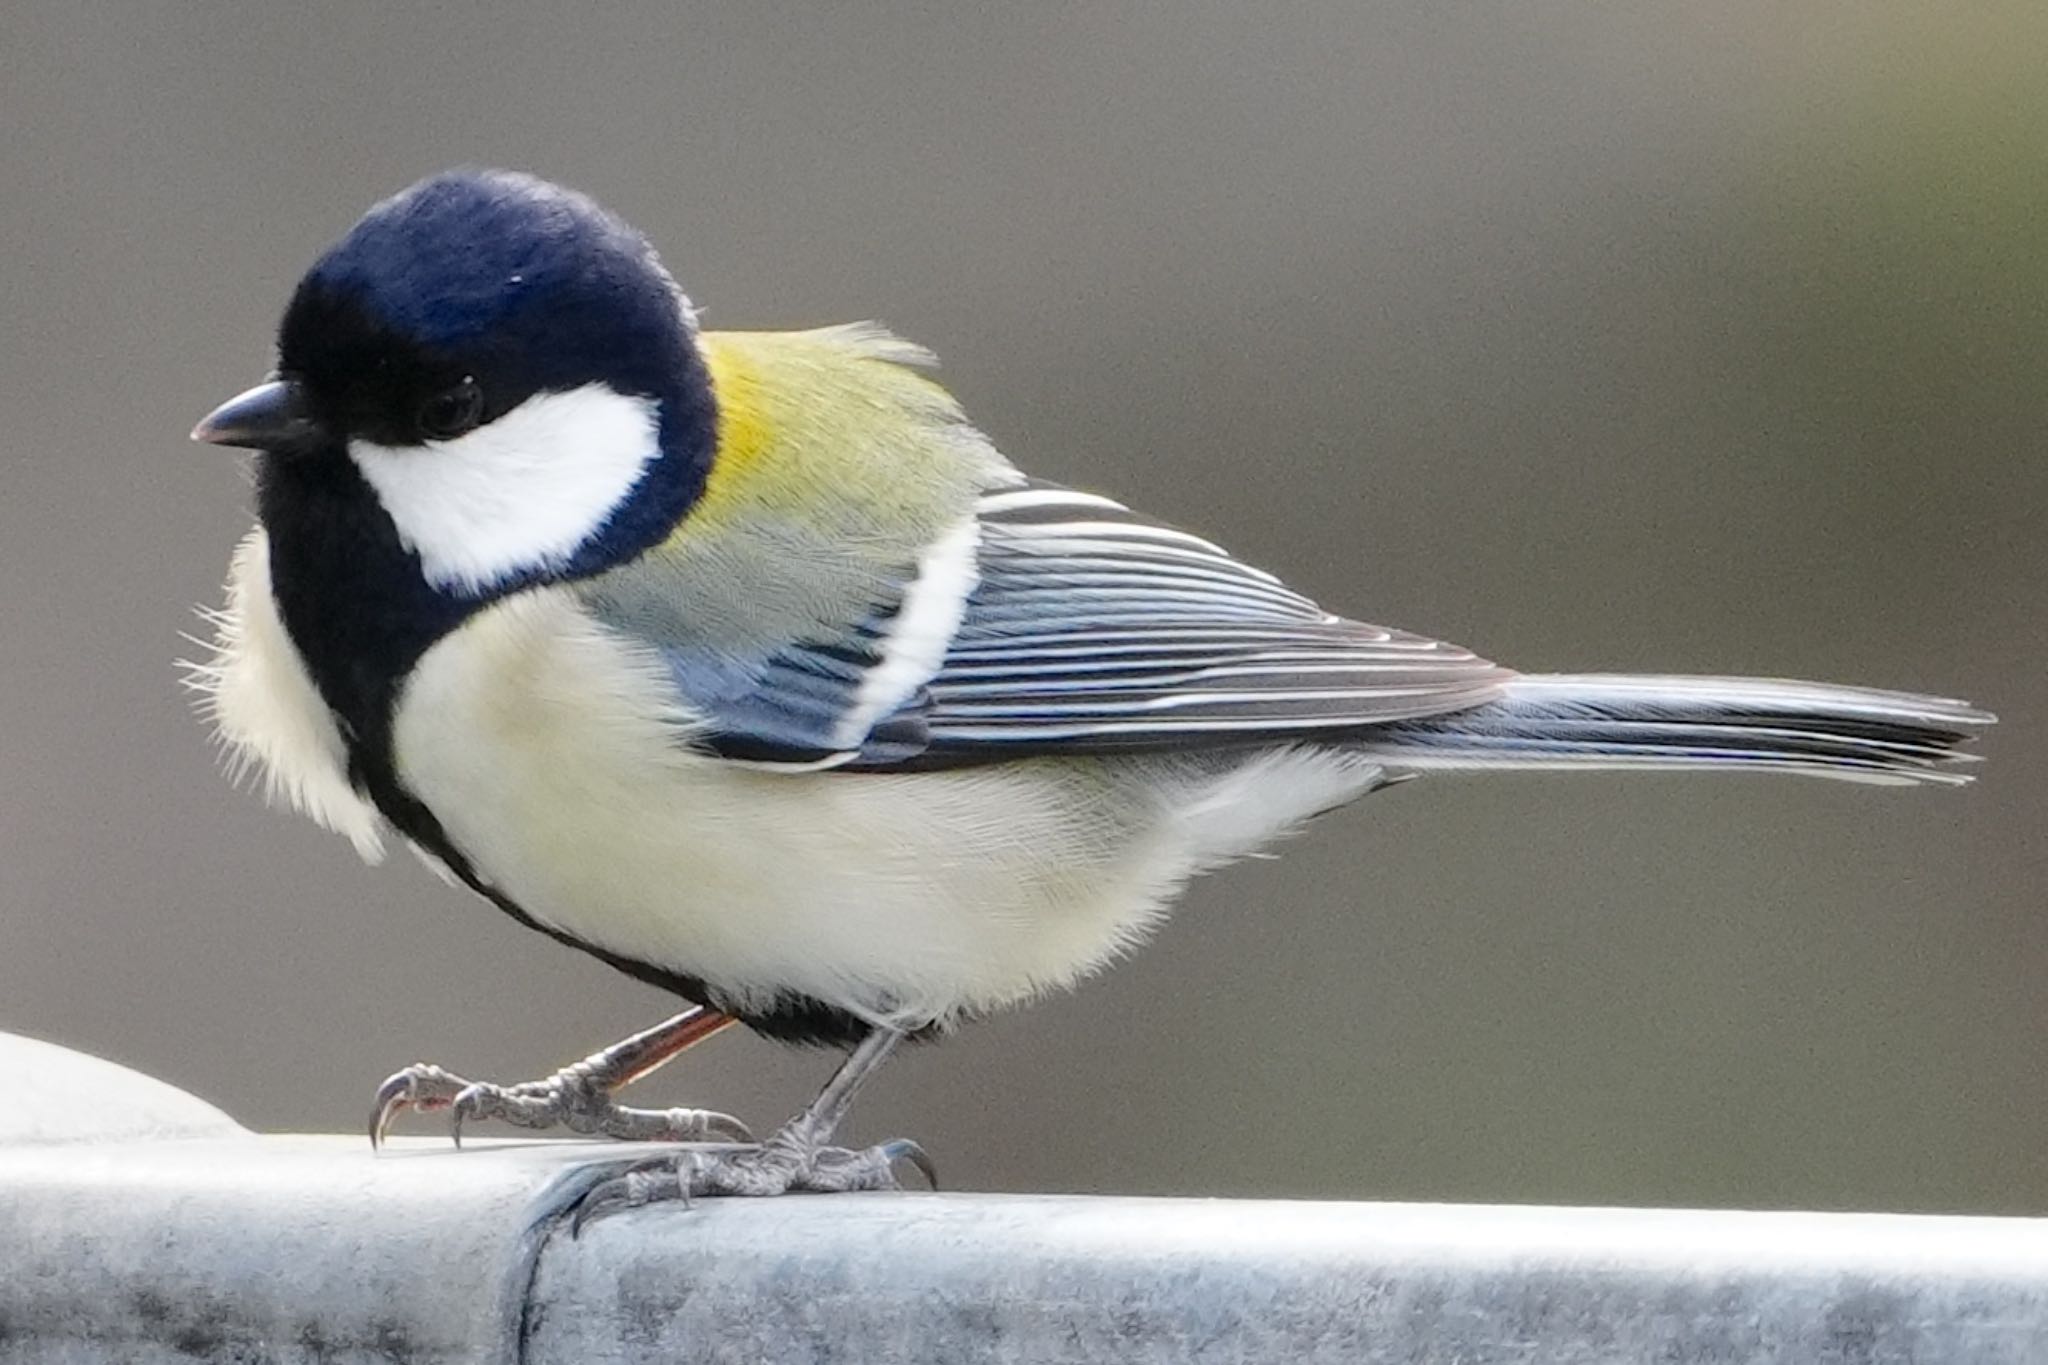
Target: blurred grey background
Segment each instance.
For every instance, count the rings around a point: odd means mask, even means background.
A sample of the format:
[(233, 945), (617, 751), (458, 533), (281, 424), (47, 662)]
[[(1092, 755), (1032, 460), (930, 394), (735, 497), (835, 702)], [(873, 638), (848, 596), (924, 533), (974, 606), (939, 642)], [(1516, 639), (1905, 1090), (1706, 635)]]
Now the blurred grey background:
[[(1750, 777), (1539, 775), (1421, 782), (1321, 822), (1284, 853), (1204, 880), (1149, 949), (1076, 993), (988, 1023), (893, 1066), (856, 1114), (859, 1134), (921, 1136), (959, 1188), (2048, 1212), (2048, 680), (2044, 341), (2048, 341), (2048, 19), (2037, 6), (1238, 4), (1143, 5), (539, 6), (10, 5), (0, 15), (0, 432), (0, 684), (0, 1023), (153, 1071), (266, 1128), (355, 1129), (386, 1072), (425, 1057), (481, 1078), (527, 1079), (666, 1014), (669, 1000), (551, 944), (401, 858), (373, 873), (341, 841), (227, 786), (171, 666), (247, 520), (242, 472), (183, 433), (208, 406), (263, 373), (273, 321), (299, 271), (370, 202), (450, 162), (508, 163), (586, 188), (648, 230), (714, 326), (778, 327), (877, 317), (942, 353), (945, 378), (1014, 459), (1200, 529), (1350, 613), (1450, 637), (1517, 666), (1800, 674), (1969, 695), (2004, 715), (1975, 788), (1903, 792)], [(830, 1059), (722, 1037), (642, 1089), (773, 1123), (807, 1098)]]

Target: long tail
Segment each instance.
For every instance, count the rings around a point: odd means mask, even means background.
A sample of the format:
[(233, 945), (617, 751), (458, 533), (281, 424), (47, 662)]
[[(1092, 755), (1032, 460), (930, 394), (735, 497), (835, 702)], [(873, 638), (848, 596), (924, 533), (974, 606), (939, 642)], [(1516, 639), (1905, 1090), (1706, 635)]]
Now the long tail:
[(1478, 768), (1577, 768), (1740, 769), (1789, 772), (1864, 782), (1961, 784), (1971, 779), (1961, 768), (1978, 757), (1958, 749), (1996, 718), (1955, 699), (1811, 682), (1736, 677), (1587, 675), (1521, 675), (1501, 698), (1468, 710), (1388, 725), (1375, 731), (1370, 747), (1396, 771)]

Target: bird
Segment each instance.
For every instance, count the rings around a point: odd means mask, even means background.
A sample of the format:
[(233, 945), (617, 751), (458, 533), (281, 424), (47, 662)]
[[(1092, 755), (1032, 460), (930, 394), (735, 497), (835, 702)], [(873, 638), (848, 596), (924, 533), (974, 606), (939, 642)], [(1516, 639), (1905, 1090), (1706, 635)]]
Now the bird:
[[(254, 526), (235, 550), (205, 659), (189, 675), (232, 765), (375, 861), (395, 842), (527, 926), (682, 998), (677, 1015), (538, 1081), (496, 1086), (416, 1062), (377, 1089), (371, 1143), (404, 1111), (447, 1111), (451, 1126), (488, 1119), (665, 1144), (587, 1191), (591, 1211), (674, 1198), (900, 1188), (897, 1165), (932, 1168), (915, 1140), (833, 1145), (854, 1094), (896, 1046), (1068, 987), (1139, 945), (1192, 875), (1246, 855), (1369, 791), (1448, 771), (1659, 769), (1792, 773), (1878, 784), (1959, 785), (1989, 714), (1951, 697), (1741, 676), (1520, 673), (1448, 642), (1335, 614), (1212, 542), (1097, 493), (1029, 477), (1008, 460), (931, 376), (932, 354), (873, 323), (779, 332), (710, 331), (645, 236), (586, 195), (521, 172), (467, 167), (432, 175), (370, 208), (298, 281), (277, 327), (274, 371), (199, 422), (193, 440), (253, 451)], [(613, 1098), (619, 1088), (735, 1023), (771, 1038), (845, 1052), (818, 1097), (764, 1140), (716, 1109), (632, 1109)]]

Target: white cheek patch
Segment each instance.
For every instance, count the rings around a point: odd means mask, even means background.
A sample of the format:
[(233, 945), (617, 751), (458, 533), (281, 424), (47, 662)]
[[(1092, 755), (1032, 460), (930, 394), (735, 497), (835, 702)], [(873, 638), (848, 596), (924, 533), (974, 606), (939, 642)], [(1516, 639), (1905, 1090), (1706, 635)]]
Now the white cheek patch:
[(653, 399), (623, 396), (600, 383), (565, 392), (538, 394), (490, 423), (459, 438), (403, 448), (351, 440), (349, 452), (395, 525), (402, 542), (419, 556), (426, 578), (437, 587), (473, 592), (486, 589), (516, 574), (560, 566), (608, 520), (658, 454), (658, 405)]

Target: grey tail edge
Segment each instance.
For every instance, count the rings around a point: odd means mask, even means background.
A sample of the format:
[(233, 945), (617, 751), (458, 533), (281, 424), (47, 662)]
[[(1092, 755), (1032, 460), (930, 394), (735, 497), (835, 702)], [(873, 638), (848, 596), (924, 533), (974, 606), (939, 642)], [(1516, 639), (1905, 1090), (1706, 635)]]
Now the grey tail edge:
[(1993, 715), (1957, 699), (1862, 687), (1766, 678), (1670, 675), (1528, 674), (1510, 679), (1499, 697), (1474, 708), (1376, 727), (1365, 747), (1394, 774), (1467, 769), (1647, 769), (1787, 772), (1842, 780), (1891, 785), (1961, 785), (1979, 756), (1961, 748), (1996, 720)]

